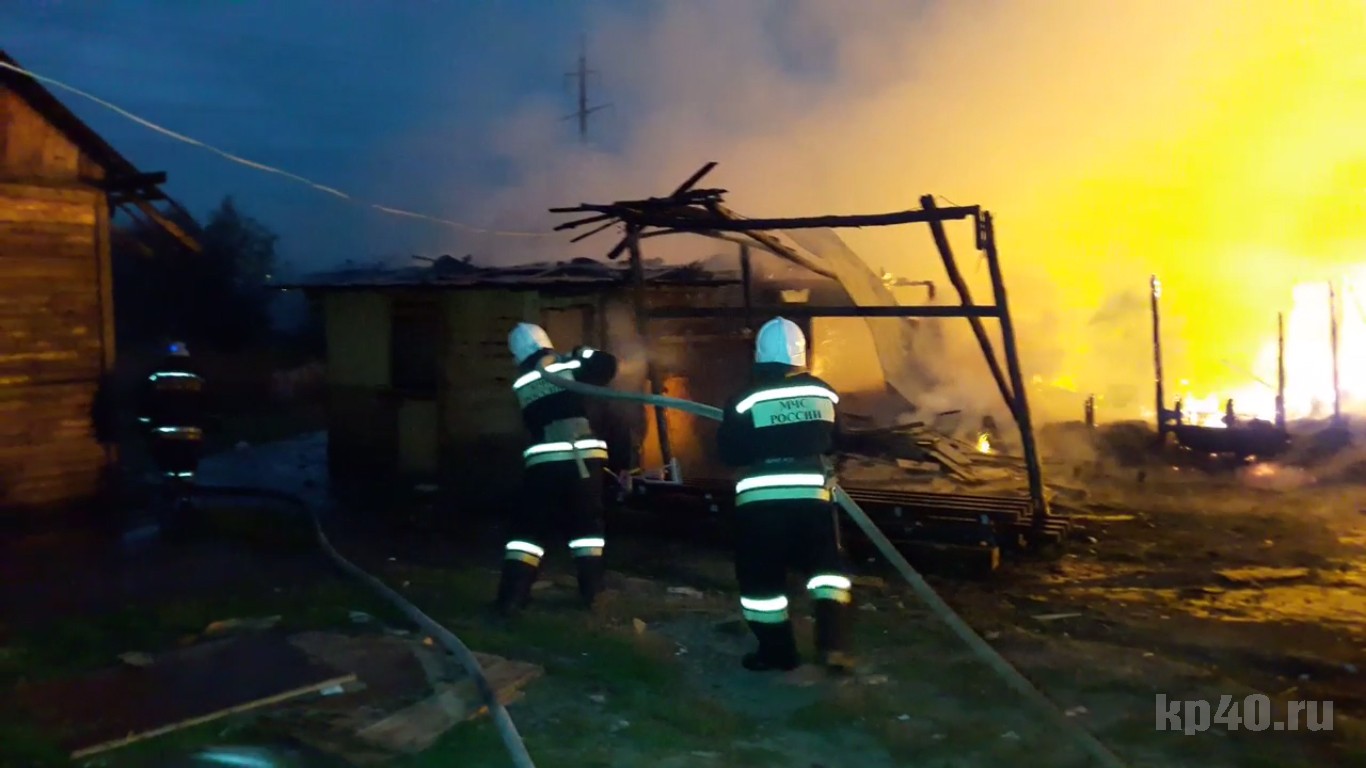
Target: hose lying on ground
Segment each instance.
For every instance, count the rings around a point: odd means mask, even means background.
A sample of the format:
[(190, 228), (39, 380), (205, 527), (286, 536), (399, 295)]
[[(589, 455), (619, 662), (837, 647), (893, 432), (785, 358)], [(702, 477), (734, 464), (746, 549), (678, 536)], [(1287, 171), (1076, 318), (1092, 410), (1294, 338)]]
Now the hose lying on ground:
[[(842, 488), (836, 485), (834, 489), (836, 502), (858, 526), (881, 553), (894, 566), (916, 594), (972, 651), (1015, 690), (1043, 711), (1073, 738), (1079, 748), (1107, 768), (1124, 768), (1124, 763), (1093, 735), (1065, 715), (1041, 692), (955, 613), (901, 554), (866, 514)], [(541, 368), (542, 376), (556, 386), (587, 396), (638, 402), (665, 408), (671, 408), (718, 421), (723, 419), (723, 410), (712, 406), (676, 398), (637, 392), (626, 392), (587, 384), (548, 372)]]
[(194, 495), (222, 497), (251, 497), (269, 499), (300, 508), (307, 512), (321, 549), (339, 568), (366, 584), (426, 633), (441, 643), (462, 665), (473, 681), (515, 765), (519, 768), (536, 768), (515, 725), (506, 709), (499, 700), (473, 653), (457, 636), (432, 619), (386, 584), (349, 561), (338, 552), (327, 537), (316, 509), (301, 497), (286, 492), (263, 488), (219, 486), (197, 486)]

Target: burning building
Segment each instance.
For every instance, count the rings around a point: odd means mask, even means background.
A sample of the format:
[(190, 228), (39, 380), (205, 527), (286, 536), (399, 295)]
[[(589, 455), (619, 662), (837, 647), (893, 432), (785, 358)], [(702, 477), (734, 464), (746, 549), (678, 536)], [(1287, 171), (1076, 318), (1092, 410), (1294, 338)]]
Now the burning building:
[[(753, 357), (749, 325), (742, 320), (705, 318), (706, 308), (741, 305), (744, 281), (739, 270), (717, 262), (676, 267), (650, 263), (645, 270), (647, 307), (698, 308), (700, 317), (653, 320), (646, 339), (636, 336), (627, 269), (588, 259), (497, 268), (442, 257), (429, 266), (392, 269), (352, 269), (310, 276), (283, 288), (305, 291), (322, 309), (327, 330), (329, 461), (337, 479), (477, 479), (481, 486), (505, 489), (517, 480), (524, 439), (520, 415), (510, 389), (516, 370), (507, 350), (506, 337), (514, 323), (526, 321), (542, 324), (560, 349), (585, 344), (611, 351), (622, 360), (616, 388), (644, 390), (646, 349), (660, 369), (666, 395), (719, 403), (745, 381)], [(845, 392), (883, 394), (887, 386), (874, 365), (841, 365), (842, 358), (867, 352), (872, 346), (858, 318), (807, 318), (799, 320), (811, 338), (812, 364)], [(618, 469), (664, 465), (655, 421), (642, 406), (592, 402)], [(852, 306), (849, 296), (833, 281), (760, 268), (752, 289), (765, 304), (803, 301)], [(686, 476), (720, 476), (709, 446), (714, 424), (667, 411), (668, 447)]]

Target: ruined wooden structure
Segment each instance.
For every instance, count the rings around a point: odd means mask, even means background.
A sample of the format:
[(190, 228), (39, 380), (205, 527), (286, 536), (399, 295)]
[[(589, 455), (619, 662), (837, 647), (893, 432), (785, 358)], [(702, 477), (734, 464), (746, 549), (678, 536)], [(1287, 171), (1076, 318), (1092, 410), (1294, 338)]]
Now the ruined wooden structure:
[[(968, 319), (1002, 397), (1019, 428), (1029, 484), (1028, 509), (1023, 516), (1033, 535), (1054, 540), (1059, 532), (1046, 500), (1039, 457), (995, 240), (992, 215), (977, 206), (938, 207), (932, 195), (921, 196), (921, 209), (870, 215), (838, 215), (775, 219), (744, 219), (723, 206), (724, 189), (701, 189), (696, 186), (717, 164), (709, 162), (667, 196), (551, 209), (554, 213), (577, 214), (581, 217), (557, 226), (557, 231), (593, 227), (576, 241), (620, 225), (626, 234), (606, 255), (613, 260), (627, 254), (632, 272), (636, 275), (634, 309), (641, 338), (649, 338), (649, 325), (659, 320), (696, 317), (741, 318), (751, 322), (779, 315), (794, 319), (820, 317), (959, 317)], [(763, 249), (827, 278), (834, 276), (773, 236), (772, 232), (799, 229), (887, 226), (922, 222), (928, 225), (950, 280), (960, 297), (960, 306), (823, 306), (808, 304), (756, 304), (747, 281), (742, 285), (743, 305), (722, 308), (686, 306), (651, 307), (646, 300), (641, 272), (643, 239), (683, 232), (730, 240)], [(944, 224), (955, 220), (972, 220), (976, 245), (987, 261), (995, 301), (988, 305), (975, 304), (947, 241)], [(661, 454), (667, 464), (671, 453), (669, 425), (664, 409), (653, 408)], [(982, 318), (995, 318), (1000, 324), (1005, 358), (1003, 367), (982, 324)], [(654, 393), (667, 394), (653, 357), (647, 377)], [(899, 518), (902, 506), (918, 506), (910, 501), (894, 507)], [(921, 504), (927, 511), (933, 516), (934, 506)]]
[[(507, 334), (517, 322), (534, 322), (545, 327), (559, 349), (585, 344), (616, 353), (622, 361), (615, 387), (642, 390), (645, 386), (644, 356), (631, 323), (635, 296), (628, 270), (589, 259), (501, 268), (477, 266), (444, 257), (427, 267), (349, 270), (309, 276), (282, 288), (302, 290), (322, 305), (327, 339), (329, 463), (337, 482), (443, 481), (497, 498), (517, 486), (526, 435), (511, 387), (517, 373), (507, 349)], [(721, 398), (743, 380), (751, 354), (750, 341), (735, 322), (702, 317), (653, 322), (649, 341), (662, 386), (672, 395), (707, 401)], [(739, 273), (641, 264), (647, 306), (727, 307), (742, 302)], [(613, 468), (657, 467), (664, 463), (655, 422), (646, 419), (643, 407), (621, 402), (593, 401), (595, 427), (610, 443)], [(710, 443), (715, 425), (671, 414), (672, 455), (691, 476), (718, 473)], [(800, 289), (833, 304), (850, 302), (830, 280), (801, 282), (754, 281), (752, 290), (765, 301), (776, 302), (783, 290)], [(814, 339), (828, 331), (817, 325)]]
[[(1161, 283), (1155, 274), (1149, 281), (1156, 414), (1157, 449), (1165, 448), (1170, 434), (1179, 446), (1200, 454), (1236, 456), (1240, 459), (1257, 456), (1272, 457), (1284, 452), (1290, 447), (1290, 436), (1287, 429), (1285, 407), (1285, 389), (1286, 385), (1284, 315), (1278, 313), (1278, 359), (1274, 423), (1259, 419), (1241, 420), (1234, 414), (1235, 403), (1231, 399), (1226, 402), (1225, 425), (1221, 427), (1187, 423), (1181, 399), (1171, 408), (1167, 408), (1165, 397), (1160, 308)], [(1333, 333), (1337, 332), (1334, 313)]]
[(168, 236), (189, 249), (199, 249), (194, 234), (173, 223), (157, 206), (175, 205), (157, 190), (166, 174), (141, 172), (71, 112), (37, 81), (13, 69), (19, 65), (0, 51), (0, 510), (8, 519), (15, 510), (70, 505), (94, 498), (114, 454), (96, 439), (93, 421), (94, 402), (102, 378), (114, 365), (114, 301), (110, 261), (111, 217), (116, 208), (156, 222)]

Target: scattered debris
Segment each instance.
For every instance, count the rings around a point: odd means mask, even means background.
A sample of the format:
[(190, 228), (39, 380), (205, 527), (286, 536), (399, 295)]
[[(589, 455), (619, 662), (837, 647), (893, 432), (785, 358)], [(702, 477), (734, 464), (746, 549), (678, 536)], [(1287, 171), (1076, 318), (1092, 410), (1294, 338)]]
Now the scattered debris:
[(141, 652), (128, 652), (119, 655), (118, 659), (122, 661), (126, 664), (133, 667), (146, 667), (151, 666), (154, 662), (153, 657), (148, 654)]
[[(312, 632), (291, 636), (290, 641), (314, 659), (354, 671), (362, 687), (352, 687), (347, 696), (333, 696), (297, 703), (275, 717), (298, 740), (356, 764), (380, 762), (397, 754), (412, 754), (426, 749), (456, 724), (483, 715), (487, 710), (473, 681), (447, 653), (412, 640), (385, 635), (348, 636), (329, 632)], [(523, 687), (543, 674), (540, 666), (474, 653), (499, 701), (505, 705), (519, 699)]]
[(1016, 741), (1020, 739), (1020, 735), (1013, 731), (1008, 731), (1001, 734), (1000, 738), (1008, 740), (1014, 740)]
[(868, 685), (880, 685), (888, 682), (888, 675), (876, 674), (878, 675), (871, 675), (864, 678), (864, 683)]
[(210, 636), (237, 632), (266, 630), (274, 627), (283, 619), (280, 615), (250, 619), (241, 619), (237, 618), (215, 621), (209, 624), (204, 630), (204, 634)]
[(704, 596), (704, 593), (694, 588), (686, 586), (676, 586), (667, 588), (667, 594), (695, 598), (700, 598)]
[(922, 462), (903, 459), (896, 459), (897, 466), (906, 471), (917, 474), (937, 475), (942, 474), (942, 467), (938, 464), (931, 462)]
[(360, 611), (349, 611), (349, 618), (352, 623), (359, 624), (367, 624), (372, 622), (373, 618), (370, 614)]
[(1288, 567), (1284, 568), (1268, 567), (1248, 567), (1244, 568), (1223, 569), (1214, 572), (1227, 581), (1238, 584), (1253, 584), (1276, 581), (1285, 581), (1303, 578), (1309, 575), (1310, 569), (1303, 567)]
[(1089, 713), (1089, 710), (1084, 706), (1077, 706), (1066, 709), (1063, 714), (1068, 718), (1084, 715)]
[(852, 584), (856, 587), (866, 589), (873, 589), (880, 590), (886, 588), (886, 581), (880, 577), (861, 575), (856, 575), (851, 578)]
[(643, 634), (647, 629), (647, 623), (638, 618), (632, 618), (632, 625), (637, 635)]
[(606, 696), (603, 694), (596, 693), (588, 695), (589, 700), (596, 704), (604, 704), (606, 701)]
[(1066, 613), (1060, 613), (1042, 614), (1033, 616), (1034, 619), (1041, 622), (1047, 622), (1080, 617), (1084, 615), (1083, 613), (1070, 612)]

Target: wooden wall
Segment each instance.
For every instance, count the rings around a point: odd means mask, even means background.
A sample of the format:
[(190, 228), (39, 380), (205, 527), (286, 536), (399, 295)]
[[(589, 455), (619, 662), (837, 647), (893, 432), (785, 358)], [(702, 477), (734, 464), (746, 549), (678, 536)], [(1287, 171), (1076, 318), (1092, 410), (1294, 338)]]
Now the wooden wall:
[(102, 373), (112, 366), (114, 357), (112, 291), (109, 267), (109, 218), (106, 198), (86, 184), (102, 172), (59, 132), (10, 92), (0, 89), (0, 509), (54, 506), (87, 500), (97, 494), (102, 473), (112, 457), (94, 439), (91, 407)]
[(539, 303), (535, 291), (455, 291), (446, 294), (448, 345), (445, 351), (444, 422), (441, 449), (446, 474), (487, 501), (516, 486), (521, 470), (520, 452), (525, 448), (524, 426), (511, 387), (517, 373), (507, 347), (508, 333), (517, 322), (539, 322)]
[[(612, 351), (622, 361), (615, 389), (644, 390), (646, 346), (636, 337), (629, 291), (571, 296), (545, 295), (534, 291), (462, 290), (440, 294), (445, 323), (439, 357), (442, 368), (439, 401), (430, 407), (422, 395), (393, 389), (390, 380), (391, 348), (411, 335), (391, 334), (395, 303), (403, 301), (401, 291), (339, 292), (326, 294), (330, 403), (329, 442), (334, 470), (342, 476), (372, 475), (377, 482), (422, 468), (435, 449), (438, 473), (480, 504), (510, 501), (521, 477), (520, 451), (527, 445), (523, 422), (510, 388), (517, 374), (507, 348), (507, 334), (517, 322), (536, 322), (544, 326), (559, 350), (586, 344)], [(648, 351), (661, 366), (668, 394), (719, 404), (747, 380), (752, 349), (736, 321), (702, 320), (653, 322)], [(660, 461), (649, 410), (627, 402), (589, 401), (594, 428), (611, 444), (614, 465), (657, 467)], [(725, 471), (714, 463), (714, 424), (669, 411), (672, 443), (687, 476), (714, 476)], [(651, 305), (707, 305), (739, 302), (729, 289), (652, 288)]]
[(381, 475), (394, 469), (397, 450), (397, 427), (396, 402), (389, 396), (390, 370), (390, 300), (385, 294), (365, 292), (337, 292), (327, 294), (323, 300), (327, 353), (329, 464), (334, 470), (334, 482), (345, 488), (350, 480), (364, 481), (356, 472), (367, 470)]

